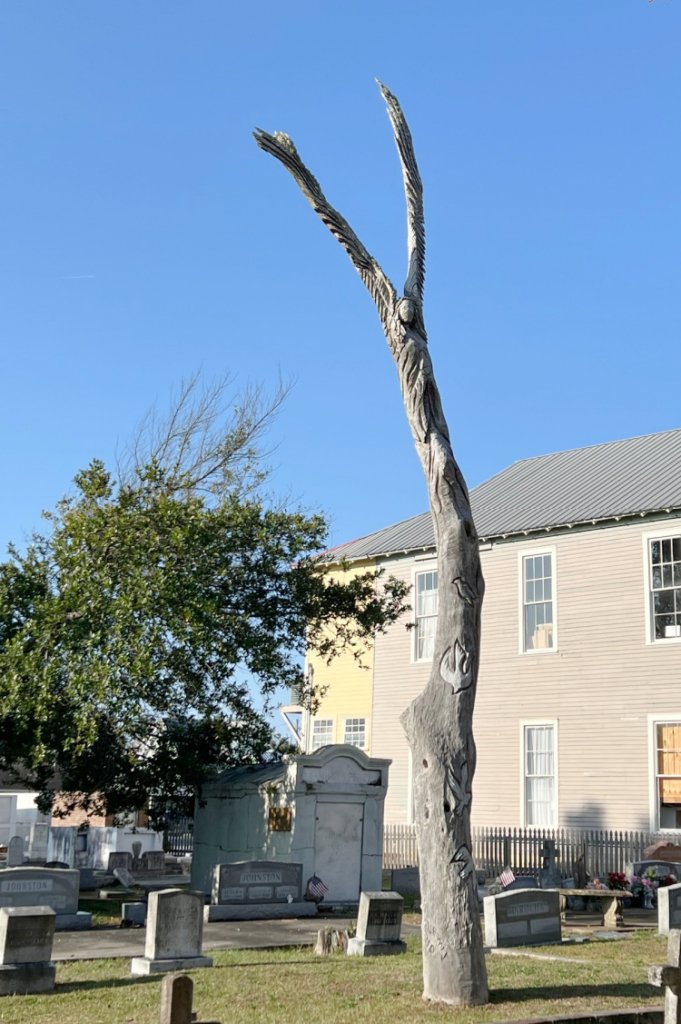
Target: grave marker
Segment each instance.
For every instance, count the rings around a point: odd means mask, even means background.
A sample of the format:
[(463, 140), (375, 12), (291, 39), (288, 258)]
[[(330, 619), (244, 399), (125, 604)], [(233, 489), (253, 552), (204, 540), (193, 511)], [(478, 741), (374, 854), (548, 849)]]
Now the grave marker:
[(0, 907), (28, 907), (47, 906), (54, 910), (57, 916), (56, 923), (56, 930), (80, 930), (90, 928), (92, 923), (92, 914), (78, 911), (79, 885), (79, 871), (75, 869), (53, 869), (25, 866), (14, 868), (8, 868), (0, 872)]
[(129, 851), (116, 851), (109, 854), (107, 870), (112, 875), (115, 869), (122, 869), (126, 871), (131, 871), (133, 857)]
[[(164, 977), (161, 987), (161, 1003), (160, 1024), (191, 1024), (197, 1020), (196, 1014), (192, 1012), (193, 990), (193, 980), (186, 974), (172, 974)], [(198, 1024), (218, 1024), (218, 1022), (198, 1022)]]
[(665, 988), (665, 1001), (664, 1024), (681, 1024), (681, 930), (673, 929), (669, 931), (668, 946), (668, 964), (651, 966), (648, 971), (648, 980), (651, 985)]
[(145, 957), (134, 957), (131, 962), (131, 974), (143, 975), (212, 966), (212, 959), (202, 956), (203, 909), (204, 894), (199, 892), (189, 892), (178, 889), (167, 889), (151, 893), (149, 897), (146, 931)]
[(141, 871), (144, 875), (149, 877), (156, 876), (163, 876), (165, 873), (165, 854), (163, 850), (147, 851), (142, 854), (141, 861)]
[(205, 922), (220, 920), (245, 920), (309, 916), (316, 915), (316, 903), (303, 899), (302, 864), (268, 861), (247, 861), (243, 862), (216, 864), (213, 869), (211, 904), (203, 909)]
[(513, 890), (512, 891), (485, 897), (484, 906), (485, 944), (491, 947), (507, 947), (523, 945), (542, 945), (561, 941), (560, 898), (557, 890)]
[(22, 866), (24, 859), (24, 837), (15, 834), (9, 841), (8, 845), (7, 860), (7, 868)]
[(404, 898), (395, 892), (361, 892), (356, 936), (348, 940), (347, 955), (363, 956), (392, 955), (406, 952), (406, 945), (400, 936)]
[(672, 929), (681, 929), (681, 882), (674, 885), (661, 887), (657, 891), (658, 915), (658, 932), (662, 935), (669, 935)]
[(44, 906), (12, 908), (0, 908), (0, 995), (29, 994), (54, 990), (56, 969), (51, 960), (56, 915), (51, 908)]

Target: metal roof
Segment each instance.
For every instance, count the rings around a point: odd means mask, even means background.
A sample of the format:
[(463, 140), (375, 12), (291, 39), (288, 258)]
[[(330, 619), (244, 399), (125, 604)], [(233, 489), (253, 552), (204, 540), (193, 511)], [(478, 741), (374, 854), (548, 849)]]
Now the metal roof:
[[(471, 502), (478, 536), (483, 540), (646, 514), (681, 510), (681, 429), (679, 429), (534, 457), (516, 462), (471, 491)], [(330, 558), (351, 560), (434, 548), (434, 535), (430, 512), (426, 512), (356, 540), (340, 545), (327, 553)]]

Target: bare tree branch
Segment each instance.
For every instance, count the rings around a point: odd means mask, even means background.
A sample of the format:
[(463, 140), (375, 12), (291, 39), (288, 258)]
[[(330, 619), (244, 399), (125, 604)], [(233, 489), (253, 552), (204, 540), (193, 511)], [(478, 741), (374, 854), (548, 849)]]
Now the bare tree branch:
[(293, 386), (280, 380), (269, 396), (262, 385), (250, 385), (234, 394), (234, 377), (228, 374), (209, 383), (202, 382), (200, 374), (196, 373), (182, 382), (168, 414), (164, 416), (152, 408), (142, 420), (132, 442), (118, 459), (118, 476), (121, 483), (131, 482), (150, 466), (157, 466), (161, 475), (160, 486), (169, 491), (220, 493), (227, 486), (248, 488), (260, 483), (265, 473), (264, 461), (273, 451), (261, 449), (262, 438)]

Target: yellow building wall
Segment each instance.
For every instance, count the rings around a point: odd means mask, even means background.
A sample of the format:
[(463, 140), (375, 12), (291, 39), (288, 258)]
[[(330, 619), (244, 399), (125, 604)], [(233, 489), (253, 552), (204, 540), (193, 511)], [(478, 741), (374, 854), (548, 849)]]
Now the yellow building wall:
[[(313, 719), (333, 720), (332, 736), (329, 742), (343, 743), (345, 736), (345, 721), (350, 718), (365, 718), (366, 727), (364, 751), (370, 754), (371, 742), (371, 718), (373, 675), (373, 640), (367, 650), (363, 651), (360, 662), (349, 652), (340, 653), (328, 666), (323, 659), (308, 654), (307, 665), (313, 669), (315, 686), (327, 688), (319, 708), (310, 720), (306, 747), (311, 748)], [(346, 570), (332, 569), (329, 574), (335, 579), (345, 582), (373, 568), (375, 563), (371, 560), (353, 564)]]

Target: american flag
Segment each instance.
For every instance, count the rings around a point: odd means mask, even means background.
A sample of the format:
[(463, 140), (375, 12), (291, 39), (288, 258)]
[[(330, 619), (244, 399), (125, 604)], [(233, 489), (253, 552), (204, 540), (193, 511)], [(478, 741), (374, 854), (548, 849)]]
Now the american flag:
[(318, 876), (314, 875), (309, 880), (307, 884), (307, 893), (309, 897), (318, 902), (320, 902), (328, 892), (328, 888)]
[(502, 886), (506, 887), (510, 885), (515, 880), (515, 876), (510, 867), (505, 867), (502, 871), (499, 876), (499, 880)]

